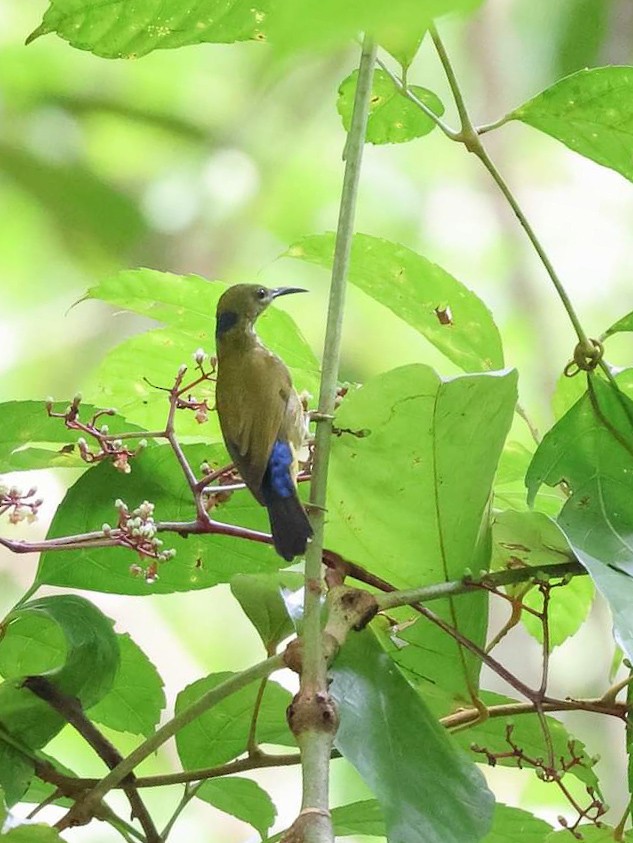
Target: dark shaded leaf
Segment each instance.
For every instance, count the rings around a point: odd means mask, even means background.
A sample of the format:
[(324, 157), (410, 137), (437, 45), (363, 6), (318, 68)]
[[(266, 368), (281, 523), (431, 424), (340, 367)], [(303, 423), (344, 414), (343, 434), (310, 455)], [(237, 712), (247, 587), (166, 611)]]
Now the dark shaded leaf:
[(377, 797), (384, 814), (388, 839), (410, 843), (461, 843), (483, 839), (491, 824), (494, 801), (480, 772), (454, 744), (427, 708), (421, 697), (409, 684), (369, 631), (350, 635), (333, 666), (332, 693), (339, 708), (341, 722), (335, 741), (337, 747), (356, 768)]

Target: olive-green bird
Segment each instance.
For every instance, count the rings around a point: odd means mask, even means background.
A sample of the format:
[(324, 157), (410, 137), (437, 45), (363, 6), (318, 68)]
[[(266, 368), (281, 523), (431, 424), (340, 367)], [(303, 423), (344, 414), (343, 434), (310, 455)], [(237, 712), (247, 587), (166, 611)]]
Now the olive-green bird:
[(216, 317), (216, 341), (218, 365), (216, 388), (216, 407), (224, 440), (229, 453), (251, 493), (268, 511), (274, 547), (287, 562), (304, 553), (312, 531), (307, 515), (298, 497), (296, 483), (297, 453), (305, 438), (305, 417), (300, 399), (292, 384), (290, 373), (281, 359), (266, 348), (255, 333), (254, 324), (259, 315), (279, 296), (306, 291), (298, 288), (288, 287), (269, 289), (253, 284), (238, 284), (227, 289), (218, 302)]

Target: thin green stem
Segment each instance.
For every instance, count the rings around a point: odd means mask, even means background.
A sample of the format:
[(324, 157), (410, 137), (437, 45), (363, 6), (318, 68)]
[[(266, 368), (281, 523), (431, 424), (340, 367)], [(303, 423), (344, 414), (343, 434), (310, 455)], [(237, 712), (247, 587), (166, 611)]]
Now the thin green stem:
[(376, 61), (377, 66), (389, 77), (401, 95), (415, 104), (428, 118), (432, 120), (443, 133), (451, 140), (459, 140), (459, 134), (444, 122), (428, 105), (418, 98), (408, 86), (405, 78), (399, 78), (381, 59), (377, 58)]
[(527, 567), (501, 571), (487, 574), (480, 580), (476, 581), (467, 579), (447, 582), (411, 589), (390, 592), (378, 595), (376, 599), (381, 612), (395, 607), (417, 603), (427, 603), (435, 600), (480, 590), (483, 588), (491, 590), (505, 585), (534, 580), (558, 577), (586, 575), (587, 571), (577, 560), (563, 563), (541, 566), (537, 568)]
[[(338, 379), (347, 276), (353, 236), (355, 212), (376, 53), (376, 47), (371, 38), (366, 35), (362, 47), (353, 112), (344, 152), (345, 166), (333, 263), (318, 409), (320, 419), (317, 424), (310, 496), (312, 520), (314, 535), (306, 553), (304, 617), (301, 692), (306, 695), (327, 694), (327, 667), (322, 638), (321, 625), (323, 530), (333, 417)], [(333, 840), (332, 824), (328, 814), (329, 798), (329, 763), (332, 735), (320, 731), (318, 745), (314, 747), (311, 737), (303, 742), (302, 763), (303, 792), (302, 811), (311, 810), (319, 820), (306, 829), (307, 838), (323, 841)]]
[(582, 348), (590, 351), (594, 350), (577, 315), (569, 297), (548, 256), (508, 185), (488, 155), (470, 118), (460, 86), (443, 43), (435, 27), (431, 27), (430, 33), (453, 95), (461, 122), (461, 131), (459, 139), (463, 142), (469, 151), (476, 155), (492, 177), (517, 218), (546, 270), (559, 296), (577, 335)]
[[(97, 805), (110, 790), (115, 787), (143, 761), (182, 729), (219, 702), (250, 684), (271, 674), (284, 666), (283, 655), (275, 655), (229, 678), (209, 691), (166, 723), (132, 752), (95, 786), (77, 805), (82, 811), (90, 813), (92, 807)], [(73, 815), (73, 808), (66, 819)]]
[(203, 782), (196, 784), (189, 784), (185, 786), (183, 795), (177, 806), (162, 832), (161, 836), (164, 842), (166, 841), (176, 822), (191, 800), (195, 797)]
[(492, 131), (505, 125), (512, 120), (512, 113), (510, 113), (505, 115), (496, 121), (476, 127), (476, 131), (478, 135), (482, 135)]

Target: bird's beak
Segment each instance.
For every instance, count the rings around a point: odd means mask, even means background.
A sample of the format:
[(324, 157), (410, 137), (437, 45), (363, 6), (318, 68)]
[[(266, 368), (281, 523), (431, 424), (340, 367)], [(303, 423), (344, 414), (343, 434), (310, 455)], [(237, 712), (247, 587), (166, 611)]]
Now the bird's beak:
[(285, 295), (297, 293), (307, 292), (309, 291), (303, 288), (287, 287), (279, 287), (271, 290), (271, 295), (272, 299)]

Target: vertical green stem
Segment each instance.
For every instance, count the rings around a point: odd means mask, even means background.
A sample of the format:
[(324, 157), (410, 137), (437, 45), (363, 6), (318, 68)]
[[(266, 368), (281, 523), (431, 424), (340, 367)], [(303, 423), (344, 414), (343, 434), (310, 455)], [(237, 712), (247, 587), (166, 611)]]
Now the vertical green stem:
[[(327, 666), (324, 654), (321, 629), (322, 574), (321, 567), (327, 476), (329, 463), (332, 423), (338, 379), (346, 284), (353, 234), (354, 219), (376, 53), (376, 48), (371, 38), (366, 35), (362, 48), (353, 113), (344, 152), (345, 166), (334, 255), (318, 409), (321, 419), (317, 424), (310, 498), (314, 535), (306, 554), (302, 673), (301, 688), (312, 693), (327, 692)], [(304, 742), (305, 750), (302, 754), (303, 792), (302, 809), (326, 813), (329, 805), (329, 763), (332, 736), (321, 732)], [(320, 840), (333, 840), (330, 822), (314, 825)]]

